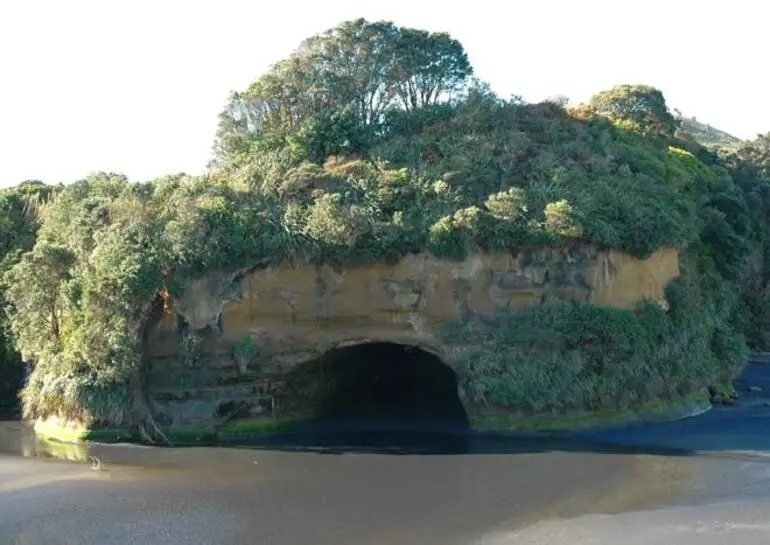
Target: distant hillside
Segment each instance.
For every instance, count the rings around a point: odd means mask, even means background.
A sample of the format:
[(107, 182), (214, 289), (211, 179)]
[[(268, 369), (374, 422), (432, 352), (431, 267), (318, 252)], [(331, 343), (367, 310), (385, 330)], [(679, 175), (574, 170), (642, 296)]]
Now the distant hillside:
[(732, 149), (738, 146), (743, 141), (736, 137), (702, 122), (698, 121), (693, 117), (686, 117), (679, 115), (678, 118), (681, 122), (681, 131), (702, 145), (710, 148), (717, 147)]

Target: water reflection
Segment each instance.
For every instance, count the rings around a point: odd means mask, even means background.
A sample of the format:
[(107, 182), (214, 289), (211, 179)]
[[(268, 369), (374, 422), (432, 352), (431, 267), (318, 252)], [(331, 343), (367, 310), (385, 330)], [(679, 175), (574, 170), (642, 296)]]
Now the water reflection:
[(23, 456), (33, 458), (43, 458), (84, 462), (89, 460), (89, 450), (88, 445), (63, 443), (52, 441), (47, 441), (36, 436), (32, 428), (18, 422), (0, 422), (0, 453)]
[(261, 439), (232, 443), (228, 445), (261, 450), (302, 452), (315, 452), (321, 454), (365, 453), (399, 455), (453, 455), (514, 454), (552, 452), (556, 451), (681, 456), (690, 454), (688, 450), (663, 447), (626, 445), (580, 441), (566, 437), (533, 437), (496, 434), (436, 432), (424, 432), (408, 430), (362, 430), (332, 431), (311, 431), (305, 430), (266, 437)]

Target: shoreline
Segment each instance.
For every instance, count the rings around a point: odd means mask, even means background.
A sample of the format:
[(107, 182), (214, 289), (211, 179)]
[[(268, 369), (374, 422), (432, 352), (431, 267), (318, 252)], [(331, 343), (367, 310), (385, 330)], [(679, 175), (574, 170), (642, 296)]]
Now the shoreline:
[[(193, 446), (227, 447), (287, 435), (382, 431), (397, 432), (433, 433), (447, 435), (491, 435), (533, 437), (566, 436), (572, 433), (611, 430), (631, 425), (679, 420), (694, 417), (711, 410), (712, 406), (708, 394), (699, 393), (672, 400), (655, 400), (636, 407), (620, 411), (574, 412), (561, 415), (545, 415), (527, 416), (488, 412), (470, 416), (467, 428), (458, 426), (417, 427), (408, 429), (404, 424), (383, 427), (383, 423), (357, 423), (352, 427), (342, 422), (320, 425), (305, 417), (290, 417), (279, 419), (240, 420), (234, 421), (216, 430), (200, 428), (173, 428), (161, 429), (171, 443), (152, 446), (180, 447)], [(36, 437), (47, 442), (74, 444), (108, 444), (125, 443), (146, 445), (133, 428), (106, 428), (92, 429), (65, 421), (50, 419), (36, 421), (33, 426)]]

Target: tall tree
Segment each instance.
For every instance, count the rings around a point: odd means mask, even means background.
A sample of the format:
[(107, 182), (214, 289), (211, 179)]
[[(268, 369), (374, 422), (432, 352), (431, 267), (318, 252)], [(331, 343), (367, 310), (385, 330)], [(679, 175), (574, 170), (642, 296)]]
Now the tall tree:
[(390, 80), (404, 108), (408, 111), (437, 103), (441, 97), (450, 95), (461, 87), (473, 73), (472, 67), (460, 42), (452, 38), (446, 33), (429, 33), (422, 30), (402, 29), (395, 42), (395, 58)]
[(327, 93), (328, 98), (337, 105), (352, 104), (361, 125), (368, 126), (378, 122), (382, 113), (392, 103), (393, 91), (388, 80), (388, 74), (392, 71), (394, 63), (394, 41), (398, 38), (399, 30), (393, 23), (384, 21), (371, 23), (361, 19), (344, 23), (304, 42), (299, 51), (311, 60), (310, 75), (316, 92)]
[[(275, 144), (284, 146), (286, 137), (293, 134), (295, 142), (313, 142), (313, 150), (304, 150), (307, 157), (315, 161), (325, 161), (324, 151), (360, 151), (381, 126), (386, 111), (395, 106), (410, 110), (437, 103), (459, 89), (473, 72), (461, 44), (445, 33), (434, 33), (399, 27), (388, 21), (369, 22), (364, 19), (349, 21), (306, 40), (287, 58), (277, 63), (241, 93), (232, 93), (227, 106), (221, 114), (214, 150), (218, 164), (231, 165), (248, 156), (255, 140), (278, 137)], [(336, 140), (328, 140), (332, 134)]]

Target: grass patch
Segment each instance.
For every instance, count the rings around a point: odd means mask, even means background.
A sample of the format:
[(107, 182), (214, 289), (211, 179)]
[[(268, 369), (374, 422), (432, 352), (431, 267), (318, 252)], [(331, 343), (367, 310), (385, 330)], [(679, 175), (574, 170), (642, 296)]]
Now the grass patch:
[(133, 428), (98, 428), (96, 429), (88, 429), (83, 439), (84, 441), (106, 443), (136, 442), (139, 438), (137, 431)]
[[(311, 421), (311, 417), (297, 416), (278, 418), (242, 419), (231, 421), (218, 430), (196, 427), (166, 427), (161, 430), (173, 446), (216, 446), (221, 439), (243, 439), (254, 438), (282, 431)], [(36, 423), (35, 430), (38, 437), (48, 443), (67, 444), (81, 444), (90, 442), (101, 443), (141, 443), (142, 441), (136, 429), (132, 428), (101, 428), (91, 429), (45, 421)]]
[(528, 415), (512, 414), (501, 411), (469, 416), (470, 426), (474, 431), (498, 431), (543, 432), (572, 431), (623, 425), (637, 422), (663, 420), (677, 418), (685, 409), (709, 405), (709, 393), (703, 392), (669, 400), (654, 400), (624, 410), (584, 411), (576, 411), (560, 415)]
[(304, 416), (292, 416), (280, 418), (244, 419), (232, 420), (221, 429), (219, 434), (220, 438), (241, 438), (259, 436), (278, 432), (310, 422), (312, 418)]
[(217, 436), (216, 432), (210, 429), (198, 428), (189, 427), (191, 428), (166, 428), (162, 430), (171, 443), (171, 446), (213, 446), (217, 444)]

